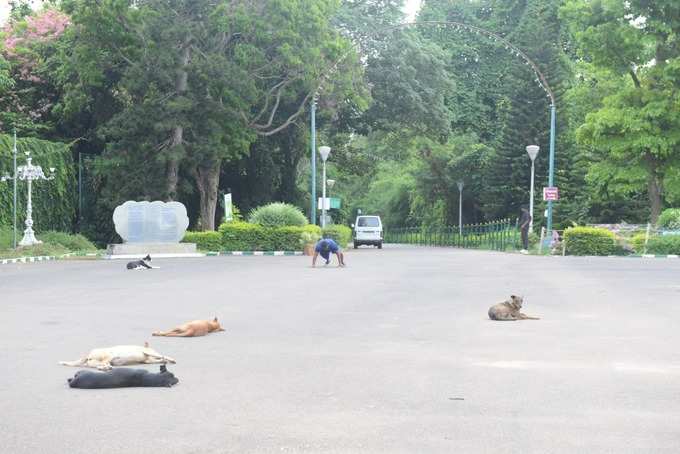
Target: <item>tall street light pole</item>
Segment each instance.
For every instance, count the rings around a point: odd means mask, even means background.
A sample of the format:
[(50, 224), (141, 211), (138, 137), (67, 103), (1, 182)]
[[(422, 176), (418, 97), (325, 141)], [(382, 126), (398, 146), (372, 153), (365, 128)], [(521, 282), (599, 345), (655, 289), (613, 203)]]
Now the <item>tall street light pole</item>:
[(529, 232), (533, 232), (534, 205), (534, 184), (535, 168), (534, 163), (538, 153), (540, 149), (540, 147), (536, 145), (530, 145), (525, 148), (531, 160), (531, 172), (530, 195), (530, 215), (531, 219), (529, 227)]
[(322, 176), (323, 187), (322, 192), (322, 210), (321, 227), (324, 228), (326, 227), (326, 161), (330, 153), (331, 148), (327, 146), (320, 146), (319, 149), (319, 153), (321, 157), (323, 165)]
[(462, 194), (464, 186), (464, 181), (460, 180), (457, 184), (459, 191), (459, 235), (463, 236), (462, 235)]
[(316, 129), (315, 118), (317, 99), (317, 95), (315, 94), (312, 99), (311, 108), (311, 179), (311, 193), (310, 216), (310, 223), (315, 226), (316, 222)]
[(13, 249), (17, 249), (17, 177), (17, 139), (16, 128), (14, 128), (13, 158), (13, 223)]
[[(555, 149), (556, 121), (556, 111), (555, 100), (550, 91), (551, 99), (551, 116), (550, 139), (549, 162), (549, 187), (554, 187), (554, 171)], [(548, 238), (552, 238), (553, 203), (552, 199), (548, 201), (547, 233)]]
[(0, 176), (0, 181), (5, 182), (6, 180), (13, 179), (13, 249), (17, 249), (17, 179), (18, 175), (17, 168), (17, 140), (16, 129), (14, 129), (13, 157), (13, 173), (11, 176), (7, 174), (1, 177)]
[(331, 206), (331, 189), (333, 188), (336, 181), (332, 179), (327, 179), (326, 181), (328, 188), (328, 199), (329, 203), (328, 207), (329, 211), (332, 207)]

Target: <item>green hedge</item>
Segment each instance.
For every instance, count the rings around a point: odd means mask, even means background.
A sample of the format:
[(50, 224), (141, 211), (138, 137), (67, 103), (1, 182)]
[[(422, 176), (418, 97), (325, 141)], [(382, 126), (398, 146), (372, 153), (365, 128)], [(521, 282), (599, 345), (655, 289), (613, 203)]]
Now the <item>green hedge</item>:
[[(82, 235), (78, 234), (72, 234), (61, 232), (49, 231), (36, 235), (43, 243), (27, 247), (20, 247), (16, 250), (12, 249), (12, 227), (0, 226), (0, 258), (8, 258), (26, 256), (42, 256), (40, 255), (57, 256), (72, 252), (79, 252), (96, 251), (95, 245)], [(17, 231), (17, 241), (21, 240), (23, 233), (22, 231)]]
[(322, 230), (322, 236), (325, 238), (331, 238), (342, 247), (346, 247), (348, 243), (352, 242), (352, 229), (346, 226), (342, 225), (329, 225)]
[(680, 208), (671, 208), (663, 211), (659, 217), (656, 225), (660, 228), (668, 230), (680, 230)]
[(650, 239), (647, 246), (647, 253), (654, 254), (673, 254), (680, 255), (680, 235), (664, 235), (662, 236), (656, 236)]
[(255, 208), (249, 215), (249, 222), (271, 228), (289, 226), (304, 226), (308, 224), (307, 219), (300, 209), (295, 206), (290, 204), (277, 202), (278, 203), (272, 203)]
[(211, 251), (220, 251), (222, 248), (222, 236), (220, 232), (214, 231), (208, 231), (204, 232), (186, 232), (182, 242), (187, 243), (196, 243), (198, 250)]
[[(55, 168), (55, 179), (48, 181), (41, 180), (33, 184), (32, 201), (33, 207), (34, 229), (39, 239), (42, 232), (49, 230), (71, 231), (75, 219), (77, 200), (77, 176), (71, 151), (68, 145), (31, 138), (20, 138), (17, 142), (17, 166), (26, 164), (24, 152), (30, 151), (34, 165), (40, 165), (47, 176), (51, 167)], [(11, 180), (0, 184), (0, 224), (12, 226), (13, 184)], [(9, 135), (0, 134), (0, 176), (12, 173), (13, 153), (13, 138)], [(17, 228), (23, 232), (24, 225), (27, 195), (27, 185), (25, 181), (18, 180), (17, 185)]]
[[(645, 252), (645, 245), (646, 233), (644, 232), (634, 234), (629, 240), (629, 244), (635, 252), (640, 254)], [(656, 236), (652, 234), (649, 238), (649, 242)]]
[(46, 243), (57, 245), (61, 245), (71, 251), (94, 251), (97, 249), (95, 245), (84, 236), (80, 234), (72, 234), (54, 231), (49, 231), (38, 235), (38, 239)]
[(230, 251), (265, 251), (288, 250), (301, 250), (303, 246), (302, 242), (303, 234), (306, 232), (316, 237), (320, 236), (320, 230), (318, 226), (312, 225), (302, 226), (268, 227), (264, 227), (260, 225), (241, 222), (232, 222), (228, 223), (223, 223), (219, 228), (219, 233), (221, 236), (221, 250)]
[(565, 230), (564, 235), (564, 240), (566, 243), (566, 253), (570, 255), (610, 255), (620, 253), (620, 248), (617, 244), (615, 235), (610, 231), (602, 228), (586, 227), (573, 227)]

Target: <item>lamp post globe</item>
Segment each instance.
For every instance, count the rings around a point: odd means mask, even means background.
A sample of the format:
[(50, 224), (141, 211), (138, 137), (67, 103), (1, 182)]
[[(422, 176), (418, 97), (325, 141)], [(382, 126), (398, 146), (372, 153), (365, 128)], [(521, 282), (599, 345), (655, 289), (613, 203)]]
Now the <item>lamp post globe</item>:
[(540, 149), (540, 147), (536, 145), (530, 145), (525, 148), (531, 160), (531, 171), (530, 194), (530, 201), (529, 208), (531, 219), (529, 227), (529, 232), (533, 232), (533, 220), (534, 192), (535, 160)]

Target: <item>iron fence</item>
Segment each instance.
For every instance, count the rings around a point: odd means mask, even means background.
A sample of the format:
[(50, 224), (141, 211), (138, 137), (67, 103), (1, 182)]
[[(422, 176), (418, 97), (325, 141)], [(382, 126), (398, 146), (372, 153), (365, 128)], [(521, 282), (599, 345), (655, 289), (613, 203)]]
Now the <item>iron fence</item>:
[(456, 247), (460, 248), (483, 249), (503, 251), (516, 248), (520, 241), (519, 230), (515, 222), (509, 219), (505, 219), (481, 224), (464, 225), (462, 228), (449, 226), (439, 227), (388, 228), (385, 232), (385, 242), (399, 244), (413, 244), (429, 246)]

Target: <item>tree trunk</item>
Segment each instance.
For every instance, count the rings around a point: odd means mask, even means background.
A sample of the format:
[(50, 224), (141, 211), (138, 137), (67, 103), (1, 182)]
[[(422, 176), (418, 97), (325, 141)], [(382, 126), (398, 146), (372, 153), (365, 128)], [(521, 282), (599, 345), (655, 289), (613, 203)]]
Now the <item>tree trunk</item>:
[(663, 177), (659, 171), (659, 163), (656, 158), (651, 155), (647, 155), (645, 160), (647, 161), (649, 175), (648, 176), (648, 197), (650, 205), (650, 222), (655, 225), (661, 213), (663, 205), (663, 201), (662, 196), (663, 196), (662, 183)]
[(658, 176), (653, 172), (649, 174), (648, 183), (648, 196), (650, 204), (650, 222), (655, 225), (662, 211), (662, 194), (661, 185)]
[[(166, 196), (167, 200), (175, 200), (177, 193), (179, 165), (183, 152), (184, 137), (183, 139), (184, 128), (181, 124), (177, 124), (173, 129), (172, 134), (172, 140), (170, 146), (170, 155), (167, 162), (166, 177)], [(175, 82), (175, 88), (178, 96), (183, 95), (187, 89), (188, 74), (186, 70), (190, 60), (190, 49), (188, 38), (183, 44), (182, 53), (179, 66), (177, 70)]]
[(194, 174), (200, 197), (200, 201), (199, 222), (201, 230), (206, 231), (215, 230), (215, 222), (218, 193), (219, 179), (221, 164), (217, 161), (210, 165), (205, 166), (201, 165), (196, 168)]

